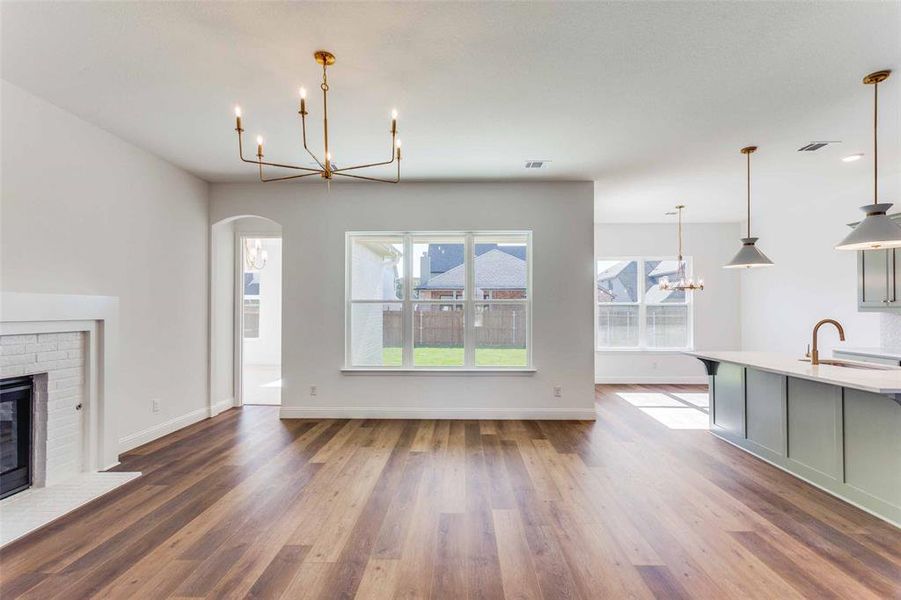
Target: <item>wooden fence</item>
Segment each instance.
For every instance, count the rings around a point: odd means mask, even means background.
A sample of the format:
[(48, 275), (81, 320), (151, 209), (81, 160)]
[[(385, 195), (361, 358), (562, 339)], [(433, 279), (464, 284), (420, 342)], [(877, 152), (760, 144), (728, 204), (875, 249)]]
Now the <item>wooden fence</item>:
[[(525, 306), (514, 306), (506, 305), (502, 308), (484, 310), (475, 315), (476, 344), (480, 347), (515, 348), (526, 348), (526, 313)], [(414, 345), (419, 346), (448, 347), (463, 346), (464, 315), (462, 310), (425, 310), (413, 312), (413, 325)], [(399, 311), (384, 311), (383, 316), (383, 343), (385, 347), (396, 347), (402, 345), (403, 337), (402, 328), (404, 315)]]

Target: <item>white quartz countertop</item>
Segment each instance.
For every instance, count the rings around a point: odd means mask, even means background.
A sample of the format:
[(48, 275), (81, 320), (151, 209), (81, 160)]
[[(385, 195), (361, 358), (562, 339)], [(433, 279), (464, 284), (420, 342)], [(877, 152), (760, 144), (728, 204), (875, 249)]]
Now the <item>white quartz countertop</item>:
[(865, 347), (855, 348), (853, 347), (847, 348), (839, 346), (834, 349), (834, 352), (838, 352), (848, 354), (868, 357), (872, 357), (889, 359), (901, 361), (901, 349), (896, 349), (876, 347)]
[(821, 364), (815, 366), (800, 360), (800, 357), (766, 352), (740, 351), (706, 351), (701, 350), (685, 352), (689, 355), (718, 362), (724, 362), (743, 365), (761, 370), (838, 386), (882, 394), (901, 394), (901, 368), (863, 369)]

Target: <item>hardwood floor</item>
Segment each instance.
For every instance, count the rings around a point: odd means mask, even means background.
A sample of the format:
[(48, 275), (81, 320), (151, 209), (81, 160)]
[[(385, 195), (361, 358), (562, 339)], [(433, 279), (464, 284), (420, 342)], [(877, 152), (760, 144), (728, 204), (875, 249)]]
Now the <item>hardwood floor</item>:
[(671, 429), (617, 393), (691, 393), (704, 388), (681, 386), (598, 387), (598, 422), (311, 420), (278, 421), (276, 407), (238, 408), (127, 453), (119, 470), (143, 470), (144, 476), (0, 551), (0, 597), (5, 598), (361, 598), (888, 598), (901, 596), (901, 531), (799, 481), (700, 430)]

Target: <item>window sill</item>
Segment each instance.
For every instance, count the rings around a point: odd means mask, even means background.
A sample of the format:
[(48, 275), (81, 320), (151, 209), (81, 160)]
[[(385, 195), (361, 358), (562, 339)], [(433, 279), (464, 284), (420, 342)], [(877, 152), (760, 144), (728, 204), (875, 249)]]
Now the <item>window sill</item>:
[(662, 349), (640, 348), (596, 348), (595, 352), (598, 354), (611, 354), (632, 353), (649, 354), (647, 355), (656, 354), (666, 355), (675, 354), (681, 354), (692, 351), (692, 348)]
[(339, 369), (341, 373), (346, 375), (361, 374), (426, 374), (433, 375), (437, 374), (452, 375), (461, 374), (470, 375), (474, 374), (493, 375), (505, 374), (520, 375), (529, 375), (537, 372), (536, 368), (519, 367), (503, 368), (493, 368), (489, 367), (479, 368), (402, 368), (356, 367), (347, 367)]

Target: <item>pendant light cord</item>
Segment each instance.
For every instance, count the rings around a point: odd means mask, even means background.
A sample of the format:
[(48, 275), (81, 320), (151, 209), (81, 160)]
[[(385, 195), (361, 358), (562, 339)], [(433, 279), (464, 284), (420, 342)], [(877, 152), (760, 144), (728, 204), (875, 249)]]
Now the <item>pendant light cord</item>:
[(878, 87), (879, 83), (878, 82), (874, 84), (874, 118), (873, 122), (874, 134), (874, 204), (878, 204)]
[(750, 163), (751, 153), (746, 153), (747, 161), (747, 185), (746, 183), (747, 191), (747, 238), (751, 238), (751, 224), (750, 201)]
[(679, 208), (678, 217), (678, 257), (681, 263), (682, 255), (682, 208)]

